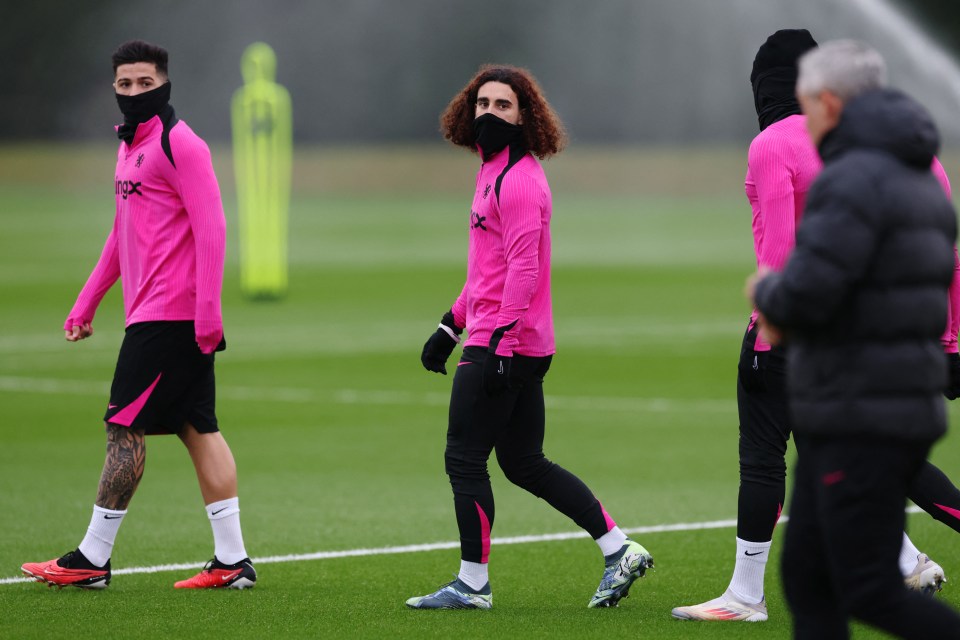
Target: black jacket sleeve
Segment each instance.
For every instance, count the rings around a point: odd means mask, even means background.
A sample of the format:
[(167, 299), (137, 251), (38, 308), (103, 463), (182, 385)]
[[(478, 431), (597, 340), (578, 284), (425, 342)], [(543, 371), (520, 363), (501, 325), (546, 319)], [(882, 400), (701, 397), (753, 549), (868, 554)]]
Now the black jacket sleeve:
[[(756, 284), (755, 298), (757, 306), (771, 324), (785, 330), (814, 330), (826, 324), (833, 318), (855, 284), (864, 277), (876, 251), (879, 240), (879, 233), (870, 200), (881, 197), (875, 185), (870, 185), (868, 176), (841, 171), (822, 177), (810, 192), (804, 217), (798, 230), (796, 247), (782, 273), (769, 275)], [(866, 200), (862, 194), (875, 194)]]

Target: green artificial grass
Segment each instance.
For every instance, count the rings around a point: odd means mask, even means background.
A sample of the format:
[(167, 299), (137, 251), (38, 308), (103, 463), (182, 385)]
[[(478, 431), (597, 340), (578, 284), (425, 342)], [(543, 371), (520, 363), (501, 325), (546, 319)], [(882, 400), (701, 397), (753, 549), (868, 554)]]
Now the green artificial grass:
[[(455, 541), (457, 533), (442, 457), (450, 379), (422, 370), (419, 350), (463, 285), (472, 165), (455, 156), (466, 172), (445, 189), (417, 190), (389, 176), (396, 150), (367, 150), (350, 160), (388, 173), (368, 188), (330, 184), (312, 188), (304, 168), (329, 166), (307, 152), (298, 171), (291, 213), (290, 292), (278, 302), (246, 301), (238, 294), (235, 209), (223, 167), (230, 247), (224, 290), (224, 317), (229, 349), (217, 357), (218, 415), (239, 466), (243, 530), (248, 550), (254, 558)], [(632, 185), (623, 162), (643, 176), (656, 166), (656, 152), (616, 152), (622, 182), (589, 173), (600, 152), (546, 166), (554, 180), (554, 311), (558, 351), (547, 379), (547, 455), (583, 478), (624, 529), (735, 519), (738, 481), (735, 365), (748, 310), (741, 287), (753, 267), (749, 212), (742, 194), (742, 150), (697, 152), (695, 166), (714, 170), (697, 190), (645, 177)], [(596, 546), (584, 539), (493, 546), (491, 570), (495, 609), (485, 612), (410, 612), (402, 602), (451, 580), (460, 560), (457, 549), (258, 564), (259, 582), (251, 592), (180, 592), (171, 587), (194, 569), (116, 576), (106, 592), (48, 589), (33, 583), (0, 583), (0, 638), (153, 637), (425, 638), (454, 637), (535, 638), (784, 638), (791, 632), (776, 565), (786, 524), (778, 529), (766, 582), (770, 621), (758, 625), (685, 623), (671, 619), (670, 608), (716, 597), (728, 583), (734, 556), (734, 527), (637, 535), (658, 564), (616, 611), (586, 609), (603, 567)], [(94, 338), (75, 345), (64, 342), (60, 325), (99, 254), (113, 215), (108, 152), (105, 179), (95, 181), (88, 166), (71, 179), (39, 188), (28, 169), (53, 157), (66, 168), (101, 156), (68, 146), (61, 151), (0, 148), (0, 237), (0, 513), (0, 578), (15, 578), (21, 563), (49, 559), (77, 546), (88, 522), (103, 458), (102, 414), (123, 328), (119, 286), (109, 293), (96, 317)], [(146, 473), (114, 548), (113, 569), (204, 562), (212, 555), (211, 535), (189, 459), (175, 437), (150, 438)], [(577, 527), (545, 504), (510, 484), (491, 462), (497, 509), (494, 537), (574, 532)], [(917, 545), (959, 577), (957, 536), (921, 513), (909, 519)], [(952, 434), (938, 445), (932, 458), (949, 476), (960, 477), (960, 441)], [(423, 175), (447, 175), (449, 157), (420, 150)], [(958, 607), (960, 593), (951, 581), (939, 598)], [(663, 151), (664, 162), (676, 162), (683, 150)], [(854, 638), (879, 637), (856, 626)]]

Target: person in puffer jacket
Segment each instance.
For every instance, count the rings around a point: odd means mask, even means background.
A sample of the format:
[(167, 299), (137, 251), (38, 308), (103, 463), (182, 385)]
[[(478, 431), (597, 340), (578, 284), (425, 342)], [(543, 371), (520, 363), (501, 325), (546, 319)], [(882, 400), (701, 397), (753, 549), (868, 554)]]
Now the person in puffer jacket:
[(900, 637), (959, 637), (960, 615), (942, 603), (906, 589), (897, 568), (908, 488), (933, 444), (947, 429), (943, 394), (948, 372), (940, 341), (947, 316), (947, 291), (954, 273), (953, 247), (957, 234), (955, 212), (929, 167), (940, 143), (937, 130), (925, 108), (900, 91), (884, 88), (886, 71), (880, 54), (859, 42), (837, 40), (811, 51), (800, 58), (797, 91), (810, 134), (825, 165), (809, 192), (794, 251), (781, 273), (759, 273), (747, 281), (747, 294), (756, 304), (761, 330), (771, 344), (788, 343), (788, 391), (794, 434), (804, 451), (798, 460), (782, 563), (784, 584), (797, 638), (847, 638), (850, 616)]

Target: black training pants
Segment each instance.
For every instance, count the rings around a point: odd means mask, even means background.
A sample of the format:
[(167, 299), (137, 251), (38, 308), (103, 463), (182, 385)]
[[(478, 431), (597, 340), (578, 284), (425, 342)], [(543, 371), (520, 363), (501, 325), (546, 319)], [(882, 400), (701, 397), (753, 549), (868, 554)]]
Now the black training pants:
[[(784, 502), (786, 479), (785, 457), (791, 432), (787, 391), (785, 350), (777, 347), (765, 352), (758, 352), (753, 349), (756, 338), (756, 326), (745, 333), (741, 348), (737, 380), (737, 395), (739, 419), (739, 448), (740, 482), (738, 502), (737, 538), (758, 543), (770, 541)], [(943, 472), (929, 462), (925, 462), (909, 486), (907, 496), (935, 519), (960, 532), (960, 491)], [(802, 456), (802, 442), (797, 442), (798, 452)]]
[(544, 500), (571, 519), (595, 538), (605, 534), (611, 526), (600, 504), (582, 481), (544, 456), (543, 445), (545, 426), (543, 379), (551, 363), (551, 357), (538, 358), (513, 355), (511, 371), (511, 389), (500, 396), (489, 397), (482, 388), (482, 367), (487, 351), (477, 347), (467, 347), (463, 353), (453, 380), (445, 458), (446, 470), (453, 489), (456, 515), (460, 534), (462, 559), (471, 562), (487, 562), (490, 534), (495, 517), (494, 501), (487, 468), (489, 454), (495, 449), (498, 462), (508, 480)]
[(858, 438), (814, 438), (801, 436), (803, 450), (795, 469), (795, 483), (782, 559), (785, 594), (794, 618), (794, 638), (824, 640), (848, 637), (848, 619), (855, 618), (903, 638), (960, 638), (960, 614), (938, 601), (906, 588), (897, 565), (905, 519), (904, 509), (908, 487), (924, 462), (932, 443), (911, 441)]
[(739, 422), (739, 445), (740, 484), (738, 501), (737, 538), (753, 542), (770, 541), (784, 503), (786, 470), (785, 457), (791, 431), (786, 386), (786, 357), (783, 349), (774, 347), (768, 351), (754, 351), (757, 330), (754, 326), (745, 334), (741, 348), (737, 380), (737, 395)]

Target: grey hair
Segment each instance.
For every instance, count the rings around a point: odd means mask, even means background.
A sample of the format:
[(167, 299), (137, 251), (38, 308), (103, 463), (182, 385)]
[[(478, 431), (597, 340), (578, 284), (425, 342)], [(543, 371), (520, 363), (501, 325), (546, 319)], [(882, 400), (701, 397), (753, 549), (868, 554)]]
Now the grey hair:
[(887, 69), (883, 58), (876, 50), (861, 42), (853, 40), (837, 40), (825, 43), (803, 55), (798, 62), (798, 71), (797, 91), (798, 95), (813, 96), (825, 90), (836, 95), (844, 102), (864, 92), (886, 86), (887, 82)]

